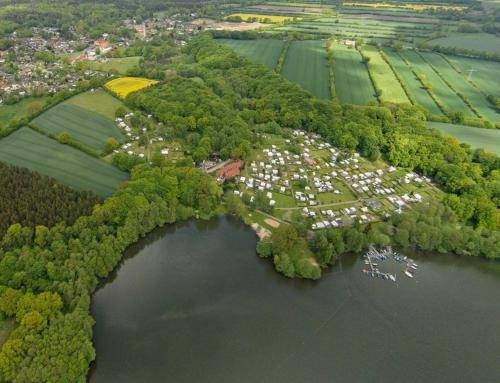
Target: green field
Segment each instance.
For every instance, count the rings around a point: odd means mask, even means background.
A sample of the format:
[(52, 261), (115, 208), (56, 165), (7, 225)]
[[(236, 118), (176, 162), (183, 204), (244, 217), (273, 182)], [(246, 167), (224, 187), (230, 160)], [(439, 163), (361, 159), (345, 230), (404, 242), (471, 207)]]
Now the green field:
[(472, 106), (478, 110), (480, 114), (490, 121), (495, 123), (500, 121), (500, 114), (496, 112), (484, 94), (479, 89), (475, 87), (464, 77), (459, 75), (455, 69), (440, 55), (435, 53), (421, 53), (425, 60), (431, 64), (457, 92), (459, 92), (467, 98)]
[(447, 110), (451, 112), (462, 112), (469, 117), (475, 117), (475, 115), (472, 111), (456, 93), (451, 89), (448, 86), (441, 78), (419, 54), (413, 51), (404, 50), (399, 53), (409, 62), (411, 66), (418, 75), (425, 75), (426, 81), (430, 81), (432, 85), (432, 91)]
[(134, 67), (138, 66), (141, 57), (126, 57), (122, 58), (112, 58), (108, 59), (108, 61), (104, 63), (96, 62), (91, 63), (90, 67), (95, 70), (106, 71), (116, 71), (117, 73), (125, 75), (129, 70), (134, 68)]
[(69, 133), (72, 138), (89, 147), (99, 151), (102, 149), (105, 142), (109, 137), (113, 137), (120, 141), (124, 138), (121, 132), (112, 119), (70, 103), (62, 103), (50, 109), (33, 120), (32, 124), (42, 129), (54, 134), (59, 134), (65, 132)]
[(319, 40), (307, 40), (305, 41), (295, 41), (290, 44), (284, 64), (282, 73), (287, 79), (300, 85), (317, 97), (326, 99), (331, 97), (330, 91), (329, 70), (325, 45), (325, 41)]
[(257, 64), (263, 64), (273, 69), (276, 67), (283, 48), (284, 40), (270, 39), (241, 40), (227, 39), (219, 39), (217, 41), (231, 47), (236, 52)]
[(332, 45), (334, 54), (334, 72), (336, 95), (341, 103), (350, 104), (366, 104), (371, 101), (377, 101), (375, 94), (366, 66), (362, 61), (362, 57), (357, 50), (348, 48), (345, 45), (337, 44)]
[(396, 103), (408, 103), (410, 102), (403, 89), (388, 64), (382, 58), (376, 47), (372, 46), (365, 46), (362, 50), (363, 54), (370, 58), (368, 65), (369, 70), (375, 83), (382, 91), (381, 100)]
[(500, 130), (496, 129), (487, 129), (443, 123), (431, 122), (428, 126), (438, 129), (444, 133), (457, 137), (461, 141), (468, 144), (473, 148), (485, 148), (499, 155), (500, 155)]
[(446, 37), (439, 38), (429, 41), (427, 45), (433, 46), (454, 47), (476, 51), (485, 51), (495, 53), (500, 53), (500, 38), (492, 34), (480, 33), (457, 33)]
[(31, 103), (36, 101), (41, 102), (43, 105), (46, 99), (42, 97), (38, 98), (32, 97), (28, 97), (23, 99), (19, 102), (15, 104), (9, 105), (0, 105), (0, 130), (3, 125), (7, 125), (11, 119), (19, 119), (24, 117), (27, 115), (27, 111)]
[(64, 102), (64, 103), (78, 106), (85, 109), (99, 114), (114, 120), (115, 116), (115, 111), (120, 107), (124, 107), (124, 104), (119, 100), (108, 93), (101, 89), (96, 89), (93, 91), (88, 91), (77, 95)]
[[(463, 76), (479, 87), (485, 94), (489, 95), (491, 94), (500, 97), (500, 62), (488, 61), (487, 60), (475, 59), (457, 56), (447, 56), (448, 59)], [(473, 73), (468, 71), (473, 70)]]
[(441, 116), (442, 112), (429, 94), (423, 87), (421, 83), (415, 75), (404, 61), (399, 54), (390, 49), (385, 49), (384, 52), (388, 58), (392, 66), (405, 85), (411, 97), (415, 100), (416, 104), (420, 105), (427, 109), (432, 114)]
[(21, 128), (0, 141), (0, 161), (29, 169), (54, 178), (62, 183), (79, 190), (90, 190), (103, 197), (111, 195), (122, 182), (126, 180), (128, 176), (107, 162), (88, 155), (72, 147), (60, 143), (28, 128)]

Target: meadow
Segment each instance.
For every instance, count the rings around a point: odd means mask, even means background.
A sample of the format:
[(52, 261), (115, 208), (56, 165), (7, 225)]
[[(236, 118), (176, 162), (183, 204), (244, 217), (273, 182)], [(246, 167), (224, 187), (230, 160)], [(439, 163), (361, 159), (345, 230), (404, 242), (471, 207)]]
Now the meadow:
[(109, 118), (70, 103), (62, 103), (50, 109), (30, 122), (37, 127), (53, 134), (58, 135), (64, 132), (69, 134), (75, 140), (97, 151), (101, 151), (105, 142), (109, 137), (113, 137), (119, 141), (123, 139), (122, 134), (112, 119)]
[(295, 41), (291, 43), (287, 53), (283, 67), (282, 74), (287, 79), (300, 85), (317, 97), (325, 99), (331, 97), (330, 91), (329, 70), (325, 45), (325, 41), (319, 40), (308, 40), (304, 41)]
[(500, 38), (492, 34), (482, 33), (455, 33), (450, 36), (439, 38), (427, 42), (428, 46), (433, 46), (454, 47), (464, 49), (468, 49), (476, 51), (483, 51), (495, 53), (500, 53)]
[(226, 19), (232, 19), (237, 17), (241, 18), (241, 20), (246, 22), (250, 21), (254, 21), (266, 23), (282, 23), (286, 21), (296, 19), (301, 19), (298, 17), (292, 16), (288, 16), (269, 14), (245, 13), (235, 13), (226, 17)]
[(415, 102), (417, 104), (422, 106), (432, 114), (437, 115), (441, 115), (442, 113), (438, 106), (427, 91), (424, 89), (422, 84), (397, 52), (395, 52), (391, 49), (385, 49), (384, 52), (390, 63), (406, 87), (410, 95)]
[(382, 93), (380, 97), (381, 101), (386, 101), (396, 103), (409, 103), (408, 97), (389, 66), (383, 59), (375, 46), (364, 46), (361, 53), (369, 58), (368, 67), (369, 70), (376, 87), (382, 90)]
[(471, 117), (475, 117), (475, 115), (469, 107), (464, 102), (441, 78), (417, 52), (405, 50), (400, 52), (400, 54), (404, 59), (408, 61), (416, 74), (425, 76), (425, 81), (429, 82), (432, 86), (432, 91), (436, 97), (446, 110), (452, 112), (463, 112), (465, 116)]
[(158, 81), (144, 78), (134, 77), (122, 77), (111, 80), (105, 84), (106, 88), (107, 88), (119, 96), (125, 98), (129, 94), (136, 91), (140, 90), (158, 83)]
[(497, 113), (486, 97), (479, 89), (475, 87), (462, 76), (458, 74), (456, 70), (440, 55), (435, 53), (427, 53), (423, 52), (421, 54), (426, 61), (432, 65), (455, 90), (465, 96), (465, 97), (478, 112), (488, 120), (494, 123), (500, 121), (500, 114)]
[(237, 53), (247, 58), (253, 62), (259, 64), (263, 64), (273, 69), (276, 67), (285, 42), (283, 40), (269, 39), (241, 40), (225, 39), (220, 39), (217, 41), (232, 48)]
[(377, 101), (374, 89), (368, 74), (367, 68), (361, 56), (357, 50), (348, 48), (344, 45), (338, 44), (332, 44), (334, 55), (334, 74), (336, 94), (341, 103), (350, 104), (366, 104), (371, 101)]
[(500, 130), (496, 129), (487, 129), (451, 124), (433, 122), (429, 122), (430, 127), (438, 129), (444, 133), (454, 136), (463, 142), (469, 144), (473, 148), (485, 148), (499, 155), (500, 155)]
[[(447, 56), (448, 59), (459, 73), (474, 84), (487, 95), (491, 94), (500, 97), (500, 63), (498, 62), (469, 58), (458, 56)], [(474, 72), (469, 72), (471, 70)]]
[(119, 100), (103, 90), (104, 89), (96, 89), (93, 91), (88, 91), (77, 95), (65, 101), (64, 103), (78, 106), (85, 109), (99, 114), (114, 120), (115, 116), (115, 111), (120, 107), (125, 107), (123, 103)]
[(20, 119), (27, 116), (29, 112), (30, 104), (33, 102), (41, 102), (43, 106), (45, 101), (45, 97), (37, 97), (39, 98), (32, 97), (28, 97), (23, 99), (17, 103), (10, 105), (0, 105), (0, 130), (5, 123), (5, 125), (11, 120), (16, 119)]
[(90, 63), (90, 67), (95, 70), (105, 71), (109, 72), (110, 71), (115, 71), (120, 74), (125, 75), (129, 70), (134, 68), (138, 66), (141, 57), (124, 57), (122, 58), (109, 58), (106, 63), (94, 62)]
[(123, 181), (127, 179), (128, 175), (106, 162), (86, 154), (72, 147), (60, 143), (28, 128), (21, 128), (0, 141), (0, 161), (13, 165), (27, 168), (44, 175), (52, 177), (62, 183), (79, 190), (90, 190), (102, 197), (109, 197)]

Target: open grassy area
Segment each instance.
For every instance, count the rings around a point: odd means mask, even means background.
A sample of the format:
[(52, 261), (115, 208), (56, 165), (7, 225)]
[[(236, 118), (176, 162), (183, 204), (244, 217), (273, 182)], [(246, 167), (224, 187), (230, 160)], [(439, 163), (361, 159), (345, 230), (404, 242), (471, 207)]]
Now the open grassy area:
[[(500, 62), (489, 61), (480, 59), (475, 59), (457, 56), (446, 56), (449, 61), (454, 65), (455, 69), (467, 79), (476, 85), (487, 95), (491, 94), (500, 97), (500, 76), (498, 75), (500, 72)], [(474, 72), (469, 72), (471, 70)]]
[(115, 111), (120, 107), (124, 107), (124, 104), (119, 100), (101, 89), (97, 89), (92, 92), (90, 91), (82, 93), (71, 98), (64, 102), (64, 103), (78, 106), (85, 109), (99, 114), (114, 120), (115, 116)]
[(103, 197), (111, 195), (121, 183), (127, 179), (128, 175), (106, 162), (86, 154), (74, 148), (60, 143), (36, 132), (28, 128), (21, 128), (0, 141), (0, 161), (29, 169), (54, 178), (62, 183), (79, 190), (90, 190)]
[(499, 155), (500, 155), (500, 130), (494, 129), (485, 129), (451, 124), (432, 122), (428, 125), (445, 133), (456, 137), (461, 141), (468, 144), (473, 148), (485, 148)]
[(108, 89), (115, 93), (119, 96), (125, 98), (129, 94), (133, 92), (137, 91), (158, 83), (158, 81), (144, 78), (134, 77), (120, 77), (122, 78), (117, 78), (110, 81), (105, 84)]
[(127, 74), (128, 70), (138, 66), (141, 57), (125, 57), (123, 58), (113, 58), (107, 59), (107, 61), (103, 63), (99, 62), (94, 62), (90, 64), (91, 68), (95, 70), (108, 71), (115, 71), (120, 74)]
[(230, 47), (239, 54), (258, 64), (263, 64), (273, 69), (276, 67), (283, 48), (284, 40), (270, 39), (241, 40), (229, 39), (219, 39), (218, 41)]
[(427, 109), (431, 114), (438, 115), (443, 114), (428, 92), (423, 87), (421, 83), (399, 54), (390, 49), (385, 49), (384, 52), (392, 66), (407, 88), (409, 93), (418, 105), (420, 105)]
[(15, 320), (11, 319), (7, 319), (3, 320), (0, 320), (0, 346), (2, 346), (8, 338), (11, 332), (14, 330), (15, 326)]
[(74, 139), (89, 147), (98, 151), (102, 150), (104, 144), (109, 137), (113, 137), (120, 141), (124, 137), (112, 119), (109, 118), (70, 103), (62, 103), (50, 109), (33, 120), (32, 124), (42, 129), (54, 134), (59, 134), (66, 132)]
[(325, 41), (319, 40), (310, 40), (306, 41), (295, 41), (290, 44), (282, 71), (283, 76), (293, 82), (297, 83), (317, 97), (322, 98), (330, 98), (329, 70), (326, 52)]
[(455, 33), (449, 36), (435, 39), (428, 42), (429, 46), (457, 47), (457, 48), (468, 49), (476, 51), (484, 51), (496, 53), (500, 53), (500, 38), (492, 34), (482, 33)]
[(469, 107), (464, 102), (441, 78), (419, 54), (413, 51), (404, 50), (400, 52), (401, 56), (407, 60), (417, 75), (424, 75), (426, 80), (432, 85), (432, 91), (448, 111), (455, 112), (462, 112), (469, 117), (475, 117), (475, 115)]
[(33, 97), (28, 97), (23, 99), (19, 102), (15, 104), (9, 105), (0, 105), (0, 130), (3, 125), (7, 125), (10, 120), (24, 118), (27, 114), (31, 103), (36, 102), (41, 102), (42, 104), (46, 101), (44, 97), (37, 98)]
[(336, 95), (341, 103), (354, 104), (366, 104), (371, 101), (377, 101), (375, 95), (375, 91), (369, 77), (366, 65), (363, 63), (362, 58), (357, 50), (348, 48), (345, 45), (337, 44), (332, 45), (334, 56), (334, 72)]
[(407, 97), (406, 94), (388, 64), (382, 58), (376, 47), (372, 46), (365, 46), (362, 50), (363, 54), (369, 57), (368, 67), (376, 86), (382, 90), (381, 100), (396, 103), (406, 103), (410, 102)]
[(474, 108), (478, 110), (480, 114), (493, 123), (500, 121), (500, 113), (497, 113), (484, 94), (477, 88), (467, 81), (465, 77), (458, 75), (457, 71), (439, 54), (427, 52), (420, 53), (427, 62), (431, 64), (456, 91), (461, 93), (471, 104)]
[[(285, 21), (292, 20), (296, 17), (290, 16), (285, 16), (268, 14), (256, 13), (235, 13), (228, 16), (228, 18), (240, 17), (242, 21), (254, 21), (266, 23), (282, 23)], [(296, 18), (299, 19), (301, 18)]]

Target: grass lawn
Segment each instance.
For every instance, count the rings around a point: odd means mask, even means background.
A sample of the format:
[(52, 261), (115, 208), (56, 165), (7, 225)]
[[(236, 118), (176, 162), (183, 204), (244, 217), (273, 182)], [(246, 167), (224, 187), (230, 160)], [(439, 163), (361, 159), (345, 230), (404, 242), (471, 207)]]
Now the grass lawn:
[(127, 75), (127, 71), (137, 66), (138, 66), (139, 62), (141, 58), (139, 55), (134, 57), (114, 58), (107, 59), (109, 60), (105, 63), (95, 62), (91, 63), (90, 67), (95, 70), (105, 71), (109, 71), (113, 70), (120, 74)]
[(432, 91), (448, 111), (455, 112), (461, 111), (468, 117), (475, 117), (475, 115), (472, 111), (456, 93), (452, 90), (420, 55), (414, 51), (404, 50), (399, 53), (406, 59), (417, 74), (425, 76), (426, 80), (432, 84)]
[(431, 114), (440, 115), (442, 114), (442, 112), (429, 94), (423, 87), (420, 81), (416, 77), (415, 75), (404, 61), (399, 54), (390, 49), (385, 49), (384, 52), (388, 58), (391, 64), (402, 80), (413, 98), (417, 104), (422, 106), (428, 110)]
[(111, 195), (123, 181), (127, 179), (128, 175), (106, 162), (86, 154), (72, 147), (60, 143), (28, 128), (21, 128), (0, 141), (0, 160), (9, 164), (26, 168), (54, 178), (62, 183), (79, 190), (90, 190), (103, 197)]
[(285, 78), (300, 85), (317, 97), (325, 99), (330, 98), (329, 70), (325, 46), (325, 42), (321, 40), (308, 40), (304, 41), (295, 41), (290, 44), (284, 64), (282, 73)]
[(332, 45), (334, 54), (334, 73), (336, 94), (340, 102), (346, 104), (366, 104), (371, 101), (377, 101), (375, 95), (375, 91), (369, 77), (366, 65), (362, 62), (362, 58), (358, 51), (354, 49), (350, 49), (343, 45), (339, 44)]
[(474, 107), (478, 110), (480, 114), (493, 123), (500, 121), (500, 113), (497, 113), (485, 96), (479, 89), (475, 87), (464, 77), (459, 75), (455, 69), (440, 55), (435, 53), (421, 53), (425, 60), (435, 67), (446, 80), (448, 82), (459, 92), (465, 96)]
[[(481, 89), (487, 95), (492, 94), (500, 98), (500, 78), (498, 75), (500, 72), (500, 62), (489, 61), (485, 60), (469, 58), (457, 56), (447, 56), (448, 59), (461, 74), (467, 79), (467, 78)], [(473, 70), (472, 74), (469, 70)]]
[(470, 145), (474, 148), (485, 148), (499, 155), (500, 155), (500, 130), (496, 129), (486, 129), (457, 125), (443, 123), (431, 122), (429, 126), (438, 129), (444, 133), (457, 137), (461, 141)]
[(368, 68), (374, 81), (382, 91), (381, 100), (396, 103), (409, 103), (407, 96), (388, 64), (382, 58), (376, 47), (372, 46), (365, 46), (362, 50), (363, 54), (369, 57)]
[(101, 89), (96, 89), (94, 92), (88, 91), (77, 95), (64, 102), (64, 104), (69, 104), (78, 106), (114, 120), (115, 116), (115, 111), (120, 107), (124, 107), (124, 104), (119, 100)]
[(230, 47), (237, 53), (245, 57), (254, 63), (266, 65), (272, 69), (276, 67), (285, 42), (283, 40), (269, 39), (242, 40), (228, 39), (219, 39), (217, 41)]
[(433, 46), (454, 47), (473, 50), (476, 51), (485, 51), (495, 53), (500, 53), (500, 38), (492, 34), (482, 33), (455, 33), (449, 36), (435, 39), (428, 42), (428, 45)]
[(71, 137), (85, 145), (98, 151), (102, 150), (104, 142), (110, 137), (115, 137), (119, 142), (123, 137), (121, 132), (114, 122), (114, 121), (106, 117), (70, 103), (62, 103), (50, 109), (32, 121), (35, 126), (54, 134), (59, 134), (65, 132), (69, 133)]

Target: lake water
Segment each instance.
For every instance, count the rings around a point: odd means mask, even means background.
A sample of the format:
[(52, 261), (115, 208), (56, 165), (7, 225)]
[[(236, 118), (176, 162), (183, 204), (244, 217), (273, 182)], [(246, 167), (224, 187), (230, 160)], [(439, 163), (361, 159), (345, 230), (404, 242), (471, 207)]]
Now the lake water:
[(325, 274), (319, 282), (286, 279), (275, 272), (269, 260), (261, 260), (255, 254), (256, 236), (249, 228), (230, 218), (221, 217), (207, 222), (195, 221), (163, 228), (152, 233), (127, 252), (126, 258), (115, 274), (94, 295), (92, 312), (95, 319), (94, 335), (97, 357), (89, 378), (90, 383), (279, 382), (500, 382), (500, 263), (442, 255), (414, 257), (420, 267), (414, 279), (405, 277), (397, 263), (380, 264), (381, 269), (397, 271), (398, 284), (362, 275), (363, 260), (355, 256), (344, 257), (340, 265)]

